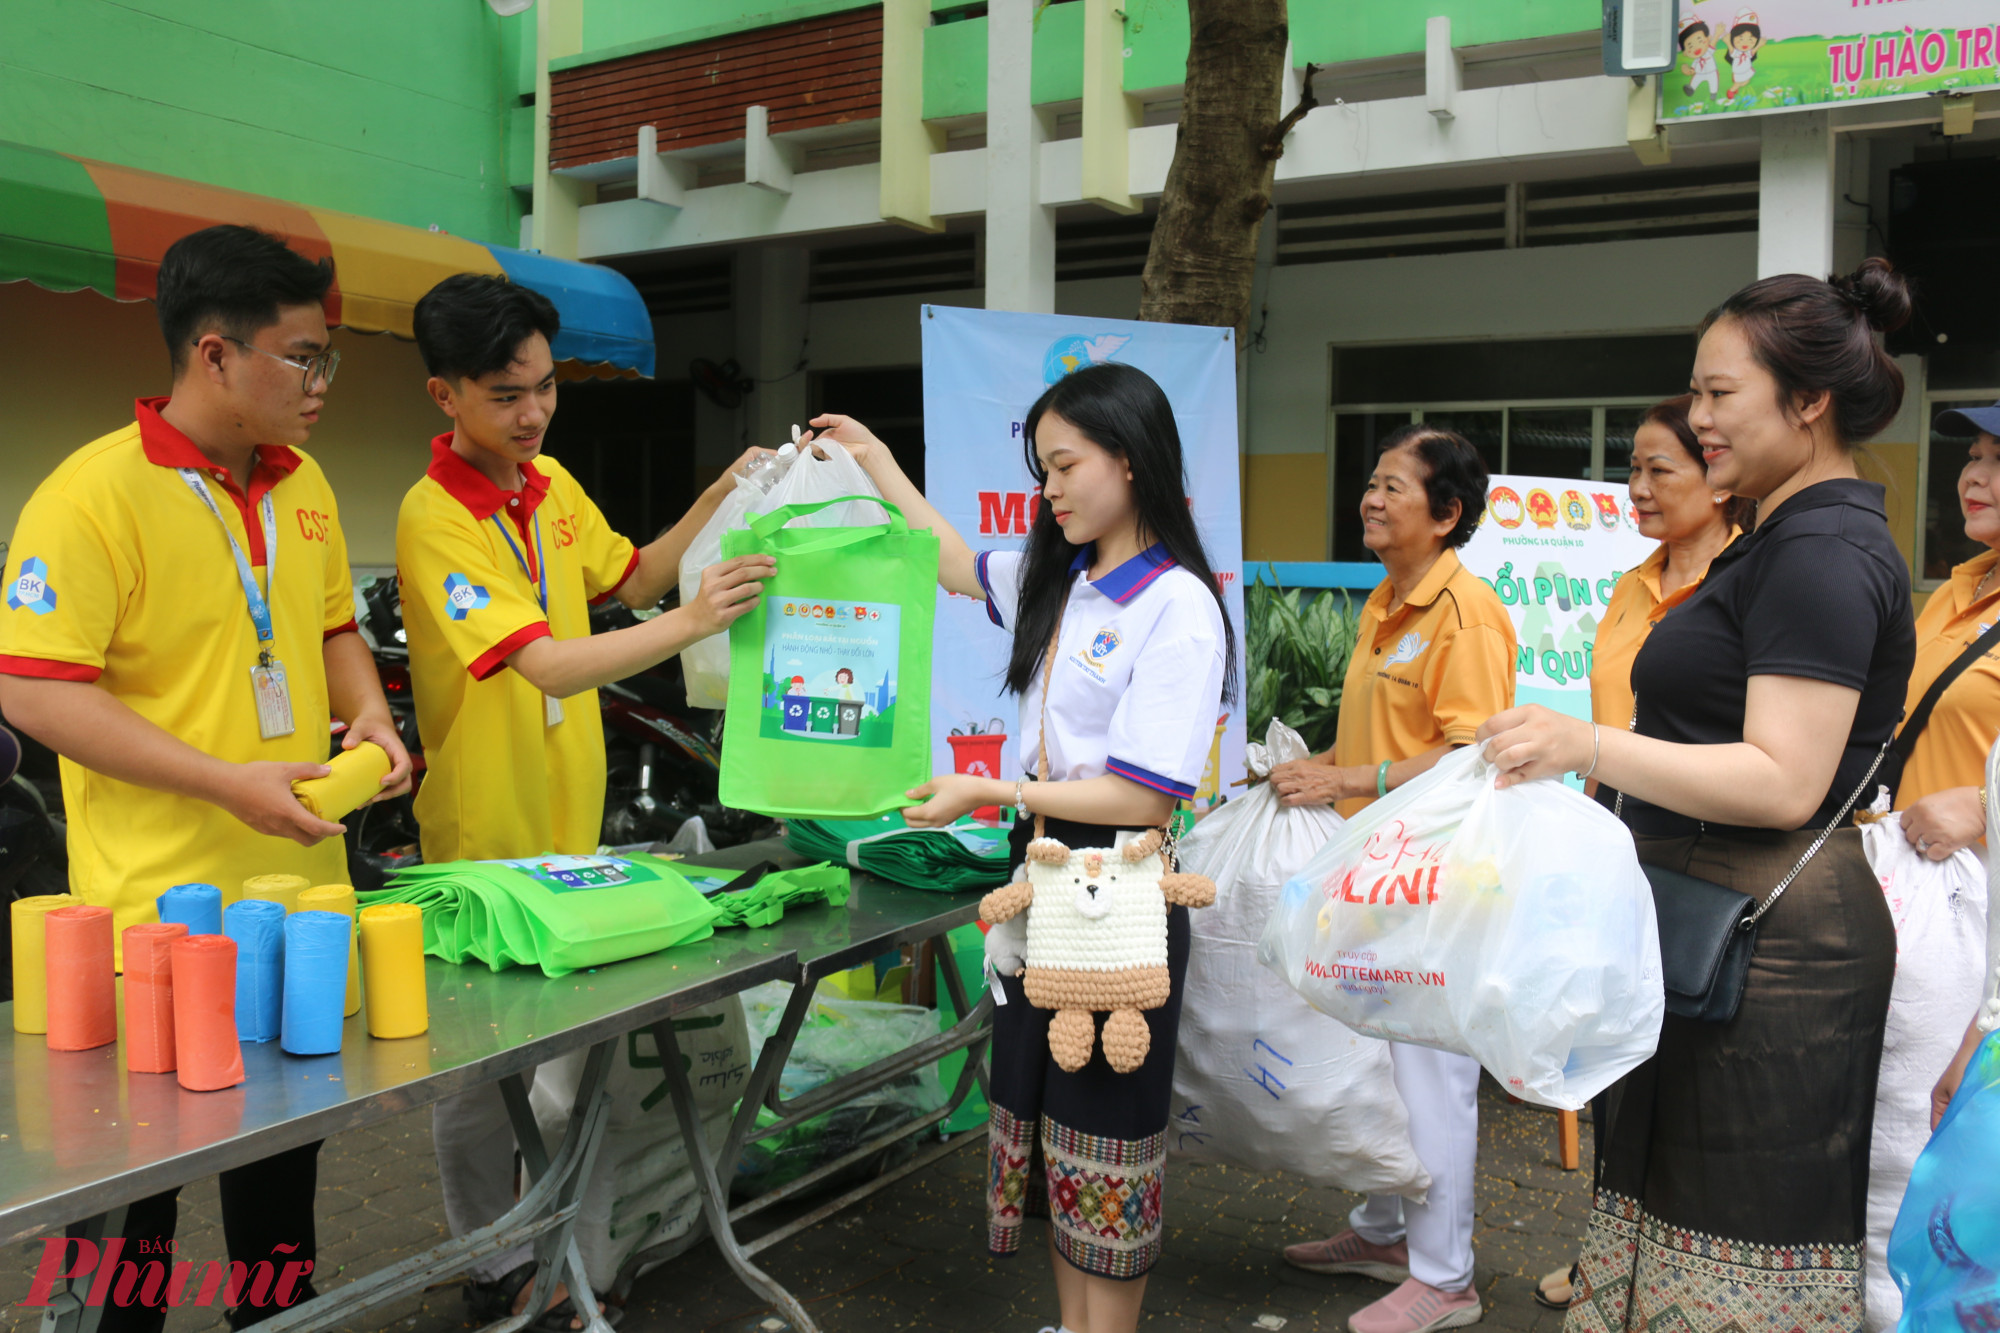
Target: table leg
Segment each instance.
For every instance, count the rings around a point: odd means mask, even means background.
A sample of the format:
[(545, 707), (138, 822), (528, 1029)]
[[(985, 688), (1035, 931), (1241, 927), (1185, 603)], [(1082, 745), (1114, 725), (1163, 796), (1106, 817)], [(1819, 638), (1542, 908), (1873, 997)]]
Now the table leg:
[(1565, 1170), (1577, 1170), (1580, 1166), (1580, 1146), (1579, 1117), (1577, 1111), (1559, 1111), (1559, 1152), (1561, 1168)]
[[(726, 1261), (744, 1283), (771, 1302), (797, 1333), (818, 1333), (818, 1328), (799, 1301), (751, 1261), (733, 1234), (727, 1188), (717, 1179), (716, 1156), (708, 1147), (683, 1057), (670, 1019), (654, 1025), (653, 1032), (689, 1162), (693, 1168), (709, 1230)], [(744, 1117), (754, 1120), (765, 1089), (775, 1084), (775, 1074), (766, 1065), (782, 1069), (783, 1060), (810, 1004), (809, 987), (797, 987), (777, 1033), (769, 1039), (728, 1136), (721, 1161), (733, 1175), (736, 1157), (730, 1148), (740, 1151)]]
[[(40, 1325), (41, 1333), (97, 1333), (104, 1307), (85, 1304), (89, 1290), (96, 1275), (94, 1266), (92, 1271), (78, 1278), (65, 1280), (52, 1294)], [(124, 1232), (127, 1208), (119, 1206), (85, 1220), (83, 1240), (100, 1249), (106, 1236), (117, 1236)], [(166, 1260), (171, 1270), (171, 1255)]]
[[(573, 1309), (588, 1319), (584, 1333), (611, 1333), (598, 1308), (598, 1302), (573, 1237), (574, 1211), (556, 1228), (537, 1239), (537, 1273), (525, 1311), (539, 1312), (549, 1303), (560, 1270), (568, 1268), (567, 1284)], [(501, 1081), (501, 1089), (531, 1183), (538, 1183), (549, 1170), (549, 1158), (522, 1079), (515, 1074)], [(585, 1119), (601, 1124), (608, 1104), (606, 1085), (618, 1042), (614, 1040), (592, 1047), (571, 1109), (572, 1120)], [(572, 1208), (588, 1186), (597, 1150), (604, 1136), (601, 1132), (590, 1133), (575, 1171), (558, 1185), (555, 1209)]]

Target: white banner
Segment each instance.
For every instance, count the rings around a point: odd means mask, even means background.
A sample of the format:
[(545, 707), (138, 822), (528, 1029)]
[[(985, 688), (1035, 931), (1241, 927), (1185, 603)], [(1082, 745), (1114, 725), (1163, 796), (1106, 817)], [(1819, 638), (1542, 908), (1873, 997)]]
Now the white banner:
[[(1185, 454), (1192, 508), (1208, 557), (1221, 581), (1238, 639), (1238, 676), (1242, 675), (1243, 604), (1235, 361), (1233, 331), (1213, 328), (925, 305), (922, 312), (927, 498), (975, 549), (1020, 549), (1040, 500), (1022, 444), (1025, 414), (1043, 391), (1073, 369), (1113, 360), (1143, 369), (1161, 385), (1173, 407)], [(938, 772), (967, 771), (1014, 779), (1021, 776), (1015, 700), (1002, 691), (1010, 638), (988, 620), (982, 601), (946, 595), (937, 606), (933, 692), (934, 764)], [(1244, 726), (1240, 699), (1220, 717), (1208, 772), (1197, 790), (1197, 805), (1209, 806), (1243, 773)]]
[(1641, 534), (1624, 484), (1541, 477), (1495, 476), (1490, 479), (1486, 511), (1472, 538), (1458, 554), (1468, 569), (1494, 587), (1512, 615), (1518, 642), (1516, 705), (1536, 703), (1586, 720), (1590, 715), (1589, 671), (1594, 659), (1594, 640), (1613, 588), (1624, 572), (1643, 562), (1658, 545)]

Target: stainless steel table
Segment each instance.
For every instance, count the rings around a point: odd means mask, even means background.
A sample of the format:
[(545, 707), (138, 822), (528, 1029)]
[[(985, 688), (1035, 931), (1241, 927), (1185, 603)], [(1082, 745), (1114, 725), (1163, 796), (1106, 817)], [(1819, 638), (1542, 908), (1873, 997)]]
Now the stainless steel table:
[[(707, 940), (557, 980), (525, 968), (501, 972), (428, 960), (430, 1030), (420, 1037), (384, 1042), (368, 1038), (361, 1016), (348, 1020), (341, 1054), (306, 1058), (284, 1055), (276, 1043), (243, 1045), (246, 1083), (217, 1093), (184, 1092), (172, 1075), (128, 1074), (117, 1045), (80, 1053), (49, 1052), (43, 1038), (12, 1033), (10, 1005), (0, 1005), (0, 1026), (12, 1051), (0, 1077), (0, 1244), (49, 1236), (82, 1217), (88, 1238), (119, 1234), (126, 1205), (152, 1194), (499, 1079), (531, 1182), (517, 1206), (494, 1224), (325, 1293), (264, 1323), (270, 1333), (298, 1333), (335, 1326), (371, 1306), (427, 1286), (531, 1238), (540, 1264), (527, 1311), (539, 1312), (559, 1279), (568, 1282), (578, 1310), (595, 1310), (595, 1298), (569, 1232), (604, 1125), (606, 1075), (617, 1043), (627, 1032), (651, 1027), (664, 1055), (678, 1055), (671, 1018), (772, 979), (801, 983), (785, 1023), (763, 1051), (721, 1160), (733, 1164), (760, 1102), (775, 1103), (776, 1080), (817, 979), (912, 939), (941, 935), (974, 915), (977, 894), (937, 895), (897, 887), (857, 872), (846, 908), (801, 908), (768, 929), (722, 931)], [(522, 1072), (582, 1046), (591, 1048), (563, 1141), (549, 1153), (529, 1107)], [(737, 1270), (808, 1330), (802, 1309), (739, 1253), (711, 1154), (700, 1151), (700, 1175), (710, 1224)], [(100, 1311), (83, 1303), (86, 1282), (58, 1290), (43, 1327), (58, 1333), (93, 1333)], [(914, 1051), (898, 1055), (890, 1072), (863, 1071), (813, 1093), (810, 1115), (908, 1072)], [(951, 969), (946, 969), (966, 1022), (940, 1040), (920, 1045), (932, 1058), (984, 1042), (984, 1009), (968, 1012)], [(670, 1090), (684, 1133), (695, 1123), (693, 1098), (680, 1059), (665, 1058)], [(701, 859), (708, 864), (776, 859), (797, 863), (781, 845), (769, 842)], [(974, 1049), (952, 1106), (982, 1072)], [(529, 1314), (492, 1324), (495, 1333), (531, 1322)], [(687, 1141), (706, 1149), (698, 1130)]]

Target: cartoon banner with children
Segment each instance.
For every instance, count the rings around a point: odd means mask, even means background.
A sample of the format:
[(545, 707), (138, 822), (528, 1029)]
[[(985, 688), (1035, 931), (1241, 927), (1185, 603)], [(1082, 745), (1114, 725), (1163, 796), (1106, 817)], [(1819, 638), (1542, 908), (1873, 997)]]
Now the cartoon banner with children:
[(1702, 115), (1764, 113), (1852, 102), (1968, 92), (2000, 86), (2000, 11), (1988, 0), (1899, 0), (1894, 5), (1857, 4), (1852, 0), (1763, 0), (1748, 6), (1741, 0), (1681, 1), (1676, 66), (1661, 76), (1660, 119), (1669, 122)]
[(1518, 641), (1516, 704), (1536, 703), (1578, 717), (1590, 717), (1589, 673), (1597, 630), (1614, 587), (1623, 573), (1643, 562), (1658, 544), (1638, 532), (1638, 516), (1623, 484), (1540, 477), (1496, 476), (1490, 478), (1486, 514), (1459, 556), (1467, 568), (1494, 587), (1513, 618)]
[[(922, 311), (927, 496), (974, 549), (1021, 549), (1040, 500), (1022, 448), (1025, 414), (1044, 390), (1074, 369), (1108, 360), (1134, 365), (1158, 381), (1172, 404), (1185, 455), (1190, 501), (1204, 546), (1220, 577), (1240, 644), (1243, 627), (1235, 346), (1230, 330), (1147, 322), (1018, 313), (928, 305)], [(938, 772), (968, 772), (1010, 779), (1021, 778), (1015, 702), (1001, 683), (1011, 645), (1007, 633), (990, 622), (981, 601), (954, 595), (939, 597), (935, 633), (932, 722), (934, 764)], [(1242, 707), (1225, 704), (1207, 771), (1197, 789), (1197, 805), (1210, 806), (1243, 772)]]

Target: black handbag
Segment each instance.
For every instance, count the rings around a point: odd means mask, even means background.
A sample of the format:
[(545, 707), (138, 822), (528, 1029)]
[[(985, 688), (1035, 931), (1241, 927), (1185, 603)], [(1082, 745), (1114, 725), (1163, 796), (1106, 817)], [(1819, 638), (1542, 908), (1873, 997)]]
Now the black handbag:
[[(1844, 824), (1857, 801), (1874, 780), (1893, 742), (1885, 742), (1858, 787), (1793, 867), (1761, 903), (1751, 895), (1678, 871), (1641, 863), (1653, 894), (1658, 930), (1667, 1013), (1703, 1022), (1727, 1023), (1735, 1018), (1743, 995), (1760, 922), (1834, 832)], [(1623, 791), (1614, 802), (1614, 813), (1622, 818)]]

